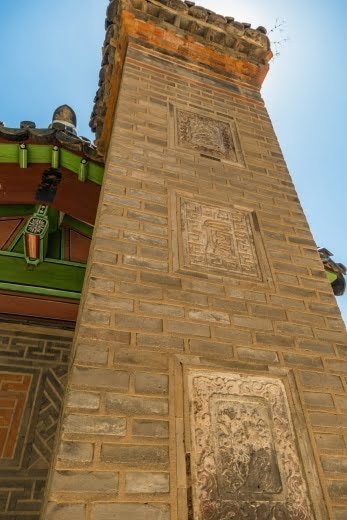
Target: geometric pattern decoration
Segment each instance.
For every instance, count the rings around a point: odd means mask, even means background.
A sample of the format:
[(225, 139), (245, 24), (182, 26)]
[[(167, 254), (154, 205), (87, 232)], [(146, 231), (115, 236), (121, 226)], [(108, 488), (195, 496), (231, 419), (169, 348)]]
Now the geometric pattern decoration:
[(281, 379), (259, 376), (220, 372), (209, 372), (197, 369), (188, 373), (188, 392), (190, 405), (191, 457), (191, 467), (193, 483), (194, 520), (240, 519), (267, 520), (273, 519), (294, 520), (314, 520), (316, 517), (313, 511), (298, 449), (285, 388)]
[(14, 455), (17, 440), (21, 426), (27, 398), (29, 394), (32, 378), (31, 374), (12, 373), (0, 372), (0, 459), (12, 459)]
[(178, 238), (180, 254), (180, 268), (190, 271), (198, 271), (226, 276), (236, 276), (251, 280), (262, 281), (262, 275), (257, 253), (252, 223), (253, 219), (251, 212), (231, 207), (226, 207), (196, 200), (182, 195), (178, 199), (177, 213), (178, 217)]
[(2, 331), (0, 338), (0, 519), (39, 520), (40, 512), (48, 471), (50, 466), (58, 421), (65, 389), (71, 343), (71, 338), (59, 336), (49, 328), (39, 333), (11, 330), (6, 326), (7, 331)]

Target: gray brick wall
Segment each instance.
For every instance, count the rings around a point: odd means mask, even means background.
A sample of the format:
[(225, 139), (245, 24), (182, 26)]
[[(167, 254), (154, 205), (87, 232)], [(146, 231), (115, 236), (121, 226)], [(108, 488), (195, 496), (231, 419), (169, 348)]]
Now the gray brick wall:
[[(57, 460), (53, 470), (46, 518), (53, 520), (73, 517), (79, 520), (137, 519), (170, 520), (187, 518), (187, 478), (181, 444), (185, 422), (183, 410), (184, 392), (177, 373), (181, 363), (223, 367), (228, 370), (253, 370), (290, 369), (294, 374), (303, 406), (306, 430), (310, 439), (330, 520), (341, 520), (347, 516), (346, 465), (346, 332), (265, 107), (249, 86), (239, 95), (214, 73), (144, 49), (133, 43), (128, 48), (107, 163), (75, 342), (76, 355), (69, 382), (69, 392)], [(254, 281), (227, 273), (220, 276), (205, 271), (180, 268), (182, 252), (177, 244), (177, 211), (172, 202), (176, 193), (223, 208), (236, 206), (255, 213), (254, 232), (258, 238), (262, 280)], [(173, 134), (172, 105), (217, 119), (231, 118), (235, 122), (245, 163), (237, 165), (201, 155), (198, 151), (177, 146)]]

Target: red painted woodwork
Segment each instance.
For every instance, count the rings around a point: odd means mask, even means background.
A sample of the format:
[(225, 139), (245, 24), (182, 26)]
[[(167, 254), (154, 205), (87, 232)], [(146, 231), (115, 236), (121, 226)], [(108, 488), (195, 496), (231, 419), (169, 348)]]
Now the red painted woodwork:
[[(62, 175), (62, 180), (58, 187), (56, 196), (51, 206), (77, 219), (94, 225), (100, 191), (100, 186), (92, 182), (87, 181), (83, 183), (79, 181), (77, 175), (64, 168), (60, 168)], [(48, 164), (34, 164), (30, 165), (25, 169), (21, 169), (17, 164), (0, 164), (0, 204), (37, 204), (34, 198), (44, 170), (51, 166)]]
[(91, 240), (90, 238), (85, 236), (74, 230), (70, 229), (70, 238), (69, 251), (70, 261), (80, 262), (87, 263), (87, 262)]
[(19, 218), (15, 218), (5, 217), (0, 219), (0, 249), (4, 248), (4, 247), (10, 240), (14, 234), (19, 228), (23, 221), (23, 219)]
[(79, 304), (79, 301), (55, 300), (42, 297), (35, 297), (31, 295), (25, 296), (17, 294), (4, 293), (0, 293), (0, 314), (44, 318), (63, 321), (76, 322)]

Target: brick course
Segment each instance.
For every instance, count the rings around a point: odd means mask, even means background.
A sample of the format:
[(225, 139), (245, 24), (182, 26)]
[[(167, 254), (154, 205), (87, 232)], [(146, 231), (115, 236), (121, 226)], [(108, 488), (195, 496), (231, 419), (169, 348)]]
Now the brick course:
[[(66, 453), (71, 453), (75, 471), (107, 476), (103, 482), (118, 482), (117, 493), (106, 499), (96, 499), (97, 487), (84, 497), (75, 489), (64, 490), (53, 478), (50, 490), (49, 519), (58, 520), (72, 507), (83, 520), (131, 519), (172, 520), (187, 518), (187, 478), (182, 455), (179, 439), (183, 438), (183, 385), (176, 365), (181, 363), (223, 367), (228, 370), (289, 370), (294, 374), (305, 417), (305, 427), (311, 440), (329, 519), (340, 520), (347, 515), (345, 459), (347, 451), (346, 378), (346, 332), (264, 105), (249, 87), (241, 96), (231, 88), (232, 82), (211, 71), (187, 64), (131, 43), (127, 52), (97, 220), (84, 290), (79, 327), (75, 339), (77, 354), (69, 381), (70, 397), (66, 404), (61, 443), (54, 471), (62, 473), (72, 470)], [(265, 252), (262, 281), (203, 272), (181, 272), (176, 263), (179, 252), (175, 246), (172, 198), (177, 191), (224, 207), (236, 205), (256, 213), (255, 228)], [(175, 147), (170, 143), (171, 105), (201, 112), (215, 118), (233, 118), (237, 126), (245, 164), (241, 166), (200, 155), (196, 150)]]

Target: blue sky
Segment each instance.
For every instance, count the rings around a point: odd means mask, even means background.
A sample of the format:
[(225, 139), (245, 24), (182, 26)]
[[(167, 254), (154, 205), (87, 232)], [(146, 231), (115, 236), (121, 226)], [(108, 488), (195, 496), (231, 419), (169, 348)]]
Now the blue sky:
[[(239, 21), (251, 22), (253, 26), (263, 25), (270, 29), (276, 25), (276, 19), (287, 21), (283, 31), (271, 34), (273, 40), (289, 39), (280, 50), (280, 56), (274, 60), (263, 88), (263, 94), (286, 160), (317, 244), (329, 248), (335, 255), (335, 260), (347, 264), (347, 243), (344, 229), (347, 213), (345, 200), (347, 191), (347, 99), (346, 92), (347, 58), (346, 31), (347, 3), (343, 0), (319, 1), (313, 0), (242, 0), (200, 0), (200, 4), (224, 15), (233, 16)], [(60, 0), (56, 2), (44, 0), (0, 0), (0, 41), (1, 47), (0, 118), (9, 126), (18, 126), (20, 121), (25, 119), (34, 120), (38, 126), (47, 126), (56, 107), (64, 102), (70, 104), (77, 113), (79, 134), (91, 138), (88, 123), (96, 90), (101, 59), (101, 48), (104, 36), (104, 20), (108, 0)], [(347, 322), (347, 295), (337, 300)]]

